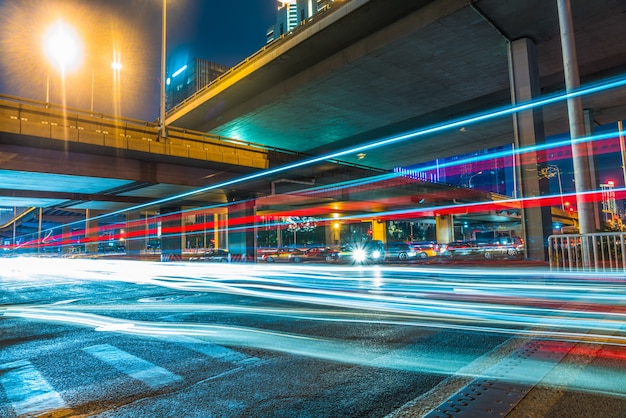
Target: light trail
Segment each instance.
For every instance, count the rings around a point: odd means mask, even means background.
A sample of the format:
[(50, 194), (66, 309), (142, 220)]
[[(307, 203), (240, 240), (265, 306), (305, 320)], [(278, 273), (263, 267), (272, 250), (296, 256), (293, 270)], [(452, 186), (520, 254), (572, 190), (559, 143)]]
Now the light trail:
[[(512, 199), (505, 199), (494, 202), (480, 202), (449, 205), (437, 205), (382, 212), (376, 214), (377, 218), (391, 217), (424, 217), (439, 214), (453, 214), (510, 208), (517, 209), (522, 207), (557, 206), (565, 199), (576, 200), (577, 193), (558, 194)], [(369, 186), (365, 190), (384, 189), (395, 185), (388, 182), (400, 182), (399, 186), (417, 181), (409, 176), (416, 170), (407, 170), (308, 189), (302, 192), (287, 193), (291, 197), (336, 197), (341, 195), (342, 189), (357, 193), (363, 191), (363, 187)], [(61, 227), (41, 231), (44, 236), (40, 245), (37, 239), (24, 242), (15, 247), (26, 249), (39, 247), (43, 248), (66, 247), (80, 244), (101, 243), (100, 237), (84, 237), (84, 230), (52, 235), (53, 230)], [(157, 236), (157, 228), (137, 229), (144, 224), (144, 219), (125, 223), (115, 223), (97, 228), (100, 233), (107, 233), (116, 229), (133, 228), (132, 232), (128, 231), (123, 234), (111, 232), (107, 239), (121, 240), (144, 239), (146, 235)], [(503, 151), (496, 153), (466, 158), (458, 161), (439, 164), (440, 169), (478, 163), (492, 158), (507, 157), (511, 155), (511, 151)], [(153, 224), (212, 209), (227, 207), (227, 204), (217, 204), (156, 216), (150, 220)], [(288, 212), (292, 215), (317, 215), (317, 222), (329, 224), (337, 219), (326, 216), (328, 208), (320, 207)], [(528, 155), (540, 150), (544, 151), (569, 146), (570, 142), (567, 140), (558, 142), (517, 149), (515, 155)], [(229, 227), (218, 229), (232, 231), (252, 229), (251, 224), (259, 223), (259, 216), (251, 218), (229, 218)], [(595, 142), (615, 138), (620, 131), (612, 131), (577, 139), (581, 142)], [(208, 229), (215, 230), (215, 222), (209, 221), (196, 224), (183, 228), (188, 234)], [(583, 193), (588, 202), (602, 202), (603, 190), (597, 189)], [(342, 221), (357, 221), (372, 214), (363, 212), (342, 216)], [(161, 234), (174, 236), (182, 233), (182, 227), (164, 228)], [(617, 199), (626, 198), (626, 188), (611, 189)], [(266, 228), (286, 225), (286, 221), (277, 221), (263, 224)], [(430, 200), (444, 199), (443, 192), (428, 195)], [(271, 215), (278, 219), (288, 215), (277, 212)], [(0, 247), (7, 249), (14, 248), (11, 244)], [(435, 167), (423, 167), (419, 170), (429, 170)]]
[[(501, 379), (500, 373), (491, 375), (489, 370), (477, 374), (463, 371), (463, 367), (474, 359), (470, 356), (445, 350), (427, 350), (418, 342), (398, 350), (376, 345), (370, 347), (358, 342), (278, 330), (281, 325), (292, 320), (328, 325), (302, 329), (331, 329), (335, 326), (368, 327), (372, 325), (413, 327), (422, 331), (458, 331), (554, 341), (555, 348), (560, 343), (602, 344), (619, 348), (626, 347), (626, 279), (620, 274), (569, 273), (534, 270), (523, 271), (429, 268), (410, 270), (400, 268), (366, 267), (293, 266), (287, 271), (263, 265), (201, 265), (190, 263), (161, 263), (67, 259), (19, 259), (0, 259), (1, 287), (42, 282), (112, 284), (118, 282), (138, 285), (138, 290), (153, 289), (155, 296), (122, 303), (116, 300), (99, 302), (88, 294), (71, 294), (71, 299), (42, 304), (9, 304), (5, 296), (0, 298), (0, 316), (94, 329), (99, 332), (160, 337), (165, 336), (193, 337), (211, 344), (251, 348), (355, 365), (432, 373)], [(591, 368), (594, 379), (575, 389), (625, 396), (624, 390), (616, 390), (615, 379), (626, 379), (625, 371)], [(238, 304), (213, 303), (201, 295), (236, 295)], [(261, 318), (274, 318), (260, 328), (248, 326)], [(526, 376), (508, 375), (505, 380), (525, 382)], [(524, 359), (527, 368), (540, 367), (536, 360)], [(159, 287), (172, 290), (166, 298), (160, 297)], [(193, 321), (183, 320), (188, 313), (194, 313)], [(164, 319), (147, 321), (146, 314)], [(190, 303), (186, 295), (192, 295), (199, 303)], [(585, 355), (581, 347), (576, 354)]]
[[(575, 98), (597, 93), (626, 85), (626, 77), (622, 76), (601, 82), (588, 85), (567, 93), (562, 93), (541, 97), (532, 101), (488, 111), (455, 120), (382, 139), (365, 144), (310, 158), (269, 169), (263, 170), (247, 175), (217, 183), (208, 186), (123, 209), (90, 218), (89, 220), (93, 221), (166, 203), (192, 196), (213, 190), (220, 189), (298, 168), (309, 166), (318, 163), (336, 159), (343, 156), (356, 154), (364, 151), (419, 138), (425, 136), (467, 126), (481, 122), (502, 117)], [(86, 221), (67, 223), (65, 226), (69, 226)]]
[[(365, 311), (370, 322), (375, 315), (384, 323), (432, 327), (455, 327), (466, 323), (472, 331), (495, 332), (518, 334), (530, 327), (536, 329), (531, 333), (562, 340), (584, 340), (576, 330), (586, 329), (590, 339), (602, 338), (606, 343), (626, 344), (626, 337), (621, 329), (626, 323), (626, 309), (621, 305), (624, 295), (622, 276), (585, 274), (589, 279), (571, 274), (528, 272), (528, 277), (515, 273), (516, 281), (505, 279), (511, 273), (503, 271), (490, 275), (479, 269), (465, 270), (425, 269), (407, 274), (407, 270), (362, 267), (358, 269), (293, 267), (289, 272), (257, 266), (213, 265), (209, 277), (202, 266), (183, 264), (163, 264), (140, 262), (98, 262), (94, 260), (53, 260), (55, 271), (65, 271), (63, 279), (79, 279), (98, 282), (123, 282), (162, 287), (184, 292), (223, 294), (244, 296), (252, 300), (273, 300), (277, 303), (295, 304), (292, 311), (220, 307), (225, 312), (250, 313), (292, 316), (314, 320), (355, 321), (347, 315), (329, 315), (337, 309), (346, 309), (358, 319)], [(155, 305), (138, 302), (118, 307), (73, 305), (70, 309), (67, 304), (48, 306), (48, 309), (131, 312), (162, 309), (170, 311), (214, 309), (209, 307), (176, 303)], [(50, 265), (39, 270), (31, 266), (45, 264), (29, 262), (30, 273), (24, 272), (31, 280), (52, 270)], [(309, 316), (312, 311), (300, 309), (302, 304), (322, 307), (313, 318)], [(540, 273), (543, 283), (525, 280), (536, 278)], [(13, 311), (5, 308), (5, 316)], [(319, 275), (322, 270), (328, 275)]]

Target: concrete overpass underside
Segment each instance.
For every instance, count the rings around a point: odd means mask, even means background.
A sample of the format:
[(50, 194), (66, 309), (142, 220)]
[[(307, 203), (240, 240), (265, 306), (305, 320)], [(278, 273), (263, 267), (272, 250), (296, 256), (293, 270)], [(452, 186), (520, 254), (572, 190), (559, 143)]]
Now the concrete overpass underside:
[[(508, 46), (511, 41), (527, 37), (536, 45), (542, 94), (565, 89), (556, 1), (536, 0), (452, 0), (397, 2), (382, 0), (351, 0), (301, 26), (248, 59), (168, 114), (167, 121), (178, 126), (282, 148), (318, 155), (425, 128), (511, 104)], [(626, 33), (622, 24), (626, 9), (623, 2), (573, 0), (572, 5), (581, 81), (588, 84), (626, 72)], [(514, 134), (512, 117), (505, 116), (482, 123), (449, 130), (387, 146), (383, 152), (371, 152), (359, 157), (357, 152), (340, 158), (348, 161), (387, 170), (400, 166), (408, 166), (449, 156), (512, 143)], [(626, 117), (626, 89), (622, 88), (584, 97), (582, 106), (592, 110), (595, 123), (601, 125)], [(565, 102), (542, 109), (546, 136), (568, 131), (568, 117)]]

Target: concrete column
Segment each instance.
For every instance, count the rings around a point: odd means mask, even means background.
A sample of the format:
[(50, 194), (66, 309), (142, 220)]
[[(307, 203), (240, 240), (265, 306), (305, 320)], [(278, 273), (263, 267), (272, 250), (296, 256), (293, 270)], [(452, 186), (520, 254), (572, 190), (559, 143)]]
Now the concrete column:
[[(586, 154), (588, 158), (589, 172), (591, 184), (593, 188), (598, 189), (599, 187), (600, 181), (598, 181), (597, 157), (593, 151), (593, 142), (589, 140), (586, 144)], [(585, 131), (585, 136), (592, 136), (594, 133), (593, 113), (591, 109), (585, 109), (583, 112), (584, 125)], [(601, 230), (601, 208), (602, 202), (600, 201), (591, 206), (590, 209), (594, 211), (591, 215), (596, 230)]]
[(70, 242), (74, 241), (74, 237), (72, 235), (72, 231), (70, 226), (64, 225), (63, 224), (61, 233), (62, 251), (61, 249), (62, 254), (70, 254), (73, 250), (73, 244), (70, 244)]
[(341, 245), (340, 237), (341, 227), (341, 223), (339, 219), (334, 219), (329, 221), (325, 228), (325, 238), (326, 246), (332, 247)]
[(98, 220), (92, 218), (98, 215), (94, 211), (87, 209), (85, 211), (85, 216), (86, 220), (85, 225), (85, 253), (95, 254), (98, 252), (99, 236)]
[[(540, 95), (540, 86), (536, 48), (533, 42), (526, 37), (509, 43), (509, 64), (512, 104), (518, 104), (530, 101)], [(551, 208), (547, 206), (530, 206), (522, 204), (521, 212), (528, 257), (532, 259), (545, 260), (547, 255), (546, 250), (547, 237), (552, 234)], [(518, 171), (520, 198), (529, 198), (538, 197), (549, 194), (549, 186), (547, 177), (540, 179), (538, 174), (540, 170), (546, 166), (545, 150), (538, 152), (524, 152), (522, 156), (517, 156), (516, 166)], [(542, 109), (533, 109), (516, 113), (513, 117), (515, 144), (516, 149), (532, 147), (545, 142)]]
[(436, 215), (435, 218), (436, 235), (436, 239), (438, 244), (445, 244), (454, 241), (454, 232), (453, 215)]
[[(567, 103), (571, 138), (572, 142), (572, 156), (577, 197), (578, 214), (581, 234), (595, 233), (594, 207), (595, 203), (586, 198), (585, 193), (595, 189), (591, 183), (589, 160), (586, 154), (588, 144), (576, 142), (578, 138), (584, 138), (585, 132), (582, 103), (582, 98), (578, 96), (568, 98)], [(566, 90), (568, 92), (576, 90), (580, 87), (580, 83), (570, 0), (557, 0), (559, 22)], [(588, 265), (588, 253), (583, 247), (584, 265)], [(587, 242), (583, 239), (583, 246)]]
[(183, 235), (181, 208), (179, 207), (163, 207), (160, 209), (161, 219), (161, 262), (182, 261)]
[[(244, 198), (247, 196), (240, 196), (230, 195), (229, 200), (237, 203), (232, 203), (228, 208), (228, 236), (229, 252), (233, 255), (240, 255), (245, 256), (245, 260), (249, 262), (256, 262), (256, 199), (252, 198)], [(245, 199), (238, 202), (239, 198)]]
[(126, 214), (125, 240), (126, 254), (128, 255), (137, 256), (146, 250), (148, 226), (145, 212), (130, 212)]
[(386, 221), (376, 219), (372, 219), (371, 223), (372, 227), (372, 239), (382, 241), (384, 244), (387, 240), (386, 239), (387, 225)]
[(215, 247), (218, 248), (229, 249), (228, 228), (228, 211), (220, 212), (214, 214), (214, 231)]

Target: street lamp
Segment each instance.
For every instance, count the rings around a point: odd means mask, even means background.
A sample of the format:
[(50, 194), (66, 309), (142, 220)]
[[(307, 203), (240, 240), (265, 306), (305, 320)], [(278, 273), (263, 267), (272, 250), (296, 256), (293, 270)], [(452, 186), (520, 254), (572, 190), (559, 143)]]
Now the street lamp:
[(159, 120), (160, 124), (160, 137), (165, 138), (167, 137), (165, 122), (165, 109), (166, 103), (165, 88), (166, 66), (166, 0), (163, 0), (162, 9), (162, 34), (161, 57), (161, 73), (160, 88), (161, 86), (160, 95), (160, 116)]
[[(56, 24), (50, 27), (44, 35), (44, 52), (50, 63), (60, 71), (63, 82), (67, 71), (77, 67), (81, 59), (81, 51), (82, 47), (74, 30), (64, 22), (59, 19)], [(46, 103), (50, 103), (50, 73), (48, 69), (46, 88)]]
[[(120, 72), (122, 68), (122, 65), (120, 61), (119, 53), (114, 51), (113, 58), (110, 67), (113, 72), (113, 96), (114, 100), (118, 100), (118, 90), (120, 78)], [(91, 90), (90, 111), (93, 115), (94, 109), (95, 87), (95, 70), (92, 66), (91, 77)]]
[(558, 180), (561, 204), (561, 209), (565, 212), (565, 206), (564, 202), (562, 185), (561, 176), (561, 171), (559, 167), (555, 165), (549, 165), (540, 171), (540, 178), (544, 178), (548, 179), (552, 178), (556, 176)]
[(468, 182), (468, 186), (469, 188), (473, 188), (473, 184), (472, 182), (473, 178), (479, 175), (482, 175), (483, 173), (483, 171), (480, 171), (469, 177)]

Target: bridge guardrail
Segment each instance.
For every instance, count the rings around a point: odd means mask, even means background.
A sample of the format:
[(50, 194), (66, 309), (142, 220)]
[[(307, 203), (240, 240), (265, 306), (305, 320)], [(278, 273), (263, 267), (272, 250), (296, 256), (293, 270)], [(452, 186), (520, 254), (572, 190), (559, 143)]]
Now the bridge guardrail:
[(157, 124), (110, 116), (103, 114), (87, 112), (80, 110), (63, 108), (58, 106), (40, 102), (20, 100), (0, 94), (0, 131), (11, 133), (127, 150), (175, 156), (264, 169), (269, 166), (268, 151), (253, 144), (196, 132), (191, 132), (177, 128), (169, 128), (167, 142), (159, 138), (160, 130)]
[[(266, 169), (269, 165), (270, 153), (287, 156), (291, 158), (308, 158), (312, 155), (292, 150), (224, 137), (207, 133), (180, 128), (168, 125), (168, 140), (159, 142), (159, 124), (130, 118), (120, 117), (82, 109), (71, 108), (35, 100), (0, 94), (0, 131), (37, 136), (54, 139), (89, 143), (89, 137), (98, 145), (113, 146), (122, 144), (118, 147), (136, 151), (163, 153), (190, 158), (205, 158), (202, 154), (207, 153), (206, 159), (210, 160), (211, 153), (218, 147), (231, 149), (218, 162), (232, 163), (236, 164), (235, 160), (241, 159), (242, 165), (249, 164), (252, 156), (252, 167)], [(328, 158), (329, 162), (374, 172), (386, 173), (388, 171), (356, 163)], [(65, 125), (75, 121), (67, 130)], [(32, 118), (28, 115), (29, 109), (33, 111)], [(78, 120), (83, 121), (83, 125), (78, 125)], [(111, 131), (117, 126), (117, 132)], [(235, 158), (238, 152), (241, 158)], [(219, 157), (213, 152), (213, 157)]]
[(607, 232), (603, 233), (579, 234), (560, 234), (548, 236), (548, 252), (550, 269), (554, 270), (610, 272), (626, 272), (626, 232)]

